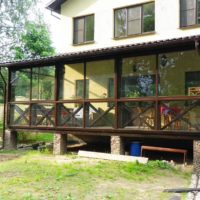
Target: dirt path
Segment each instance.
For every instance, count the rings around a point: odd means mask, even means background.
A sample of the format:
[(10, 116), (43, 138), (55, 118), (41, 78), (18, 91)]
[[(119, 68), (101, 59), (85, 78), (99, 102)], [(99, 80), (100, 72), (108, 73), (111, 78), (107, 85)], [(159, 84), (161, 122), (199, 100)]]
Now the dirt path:
[(11, 160), (15, 159), (21, 156), (15, 154), (14, 155), (12, 154), (0, 154), (0, 162)]

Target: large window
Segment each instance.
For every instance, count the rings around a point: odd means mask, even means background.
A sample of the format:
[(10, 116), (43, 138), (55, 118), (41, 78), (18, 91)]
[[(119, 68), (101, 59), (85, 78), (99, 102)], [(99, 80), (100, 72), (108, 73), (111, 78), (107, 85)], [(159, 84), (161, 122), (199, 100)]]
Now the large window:
[(54, 91), (55, 81), (55, 67), (42, 67), (40, 68), (33, 68), (32, 71), (32, 99), (35, 100), (52, 100), (54, 99), (55, 89)]
[(154, 31), (155, 27), (155, 7), (154, 3), (147, 3), (149, 4), (145, 4), (137, 6), (125, 8), (123, 8), (115, 10), (115, 36), (116, 38), (121, 37), (126, 37), (132, 35), (145, 33)]
[(31, 70), (29, 69), (19, 69), (21, 70), (12, 71), (11, 76), (11, 82), (10, 80), (11, 88), (11, 100), (13, 101), (17, 101), (30, 100), (30, 80), (31, 75), (30, 74)]
[(180, 0), (180, 15), (181, 19), (180, 22), (181, 27), (191, 26), (192, 25), (199, 24), (200, 22), (200, 0)]
[(39, 67), (30, 69), (26, 69), (14, 70), (11, 73), (11, 82), (10, 80), (11, 88), (11, 101), (28, 101), (32, 99), (33, 100), (54, 100), (55, 94), (55, 88), (54, 90), (55, 84), (55, 67), (53, 66), (48, 66), (44, 67)]
[[(60, 75), (59, 84), (60, 85), (59, 90), (59, 99), (71, 100), (82, 99), (84, 98), (84, 64), (82, 63), (77, 63), (75, 64), (68, 64), (64, 65), (62, 69), (59, 70)], [(87, 79), (86, 83), (89, 84)], [(89, 94), (86, 94), (86, 95), (87, 96)], [(87, 92), (87, 90), (85, 91)]]
[(159, 73), (160, 81), (159, 92), (160, 96), (199, 96), (200, 94), (200, 67), (199, 62), (200, 64), (200, 58), (197, 52), (195, 51), (184, 51), (182, 52), (177, 52), (162, 54), (160, 54), (159, 59)]
[(79, 44), (87, 42), (90, 42), (94, 40), (94, 15), (88, 15), (90, 16), (86, 16), (77, 18), (74, 19), (74, 44)]
[(114, 96), (114, 88), (113, 90), (114, 85), (109, 85), (109, 81), (112, 79), (114, 79), (114, 60), (103, 60), (101, 61), (97, 61), (89, 62), (87, 63), (86, 72), (86, 77), (89, 81), (89, 86), (88, 84), (89, 90), (88, 88), (89, 93), (88, 95), (89, 99), (98, 99), (113, 98)]
[(156, 88), (155, 81), (156, 83), (156, 75), (155, 77), (156, 69), (156, 57), (154, 56), (143, 56), (139, 57), (131, 57), (123, 59), (122, 64), (122, 68), (120, 96), (122, 97), (131, 98), (147, 97), (156, 95), (155, 94)]

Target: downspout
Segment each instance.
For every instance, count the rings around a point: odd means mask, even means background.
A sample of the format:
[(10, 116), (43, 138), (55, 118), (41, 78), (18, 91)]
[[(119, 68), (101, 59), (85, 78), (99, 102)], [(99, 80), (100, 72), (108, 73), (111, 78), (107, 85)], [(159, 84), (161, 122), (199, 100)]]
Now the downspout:
[(6, 122), (6, 106), (7, 102), (6, 101), (7, 97), (6, 99), (7, 93), (7, 89), (6, 91), (7, 87), (6, 80), (4, 78), (1, 71), (1, 66), (0, 69), (0, 77), (2, 78), (4, 85), (4, 92), (3, 90), (4, 96), (4, 103), (3, 114), (4, 112), (3, 117), (3, 128), (2, 143), (2, 150), (4, 147), (4, 142), (5, 136)]

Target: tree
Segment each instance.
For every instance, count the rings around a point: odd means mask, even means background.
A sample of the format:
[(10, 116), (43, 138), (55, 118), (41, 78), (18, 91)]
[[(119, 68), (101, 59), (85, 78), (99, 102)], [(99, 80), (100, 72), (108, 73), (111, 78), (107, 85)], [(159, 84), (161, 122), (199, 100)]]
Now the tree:
[(20, 42), (19, 46), (16, 46), (15, 49), (15, 59), (23, 59), (36, 58), (50, 56), (54, 54), (55, 52), (54, 48), (51, 46), (51, 42), (48, 30), (46, 25), (42, 22), (27, 22), (25, 26), (25, 32), (21, 35)]
[(0, 62), (7, 60), (11, 60), (15, 58), (14, 51), (14, 47), (20, 43), (19, 39), (21, 35), (24, 31), (25, 30), (24, 28), (26, 24), (29, 19), (29, 15), (37, 1), (38, 0), (0, 0), (0, 39), (1, 37), (0, 44), (0, 50), (1, 48), (0, 55)]

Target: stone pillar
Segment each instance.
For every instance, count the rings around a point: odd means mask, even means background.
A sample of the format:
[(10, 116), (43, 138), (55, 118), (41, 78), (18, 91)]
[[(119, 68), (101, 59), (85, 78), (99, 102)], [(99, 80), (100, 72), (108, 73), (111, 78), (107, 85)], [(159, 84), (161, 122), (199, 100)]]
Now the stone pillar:
[(67, 151), (67, 135), (65, 134), (56, 133), (54, 134), (54, 138), (53, 153), (55, 155), (62, 155), (66, 153)]
[(193, 169), (194, 173), (200, 175), (200, 140), (194, 140), (193, 143)]
[(111, 154), (112, 154), (124, 155), (125, 151), (124, 153), (124, 144), (123, 139), (119, 136), (111, 136)]
[(13, 150), (17, 149), (17, 133), (16, 131), (6, 130), (5, 130), (4, 145), (4, 149), (7, 150)]

